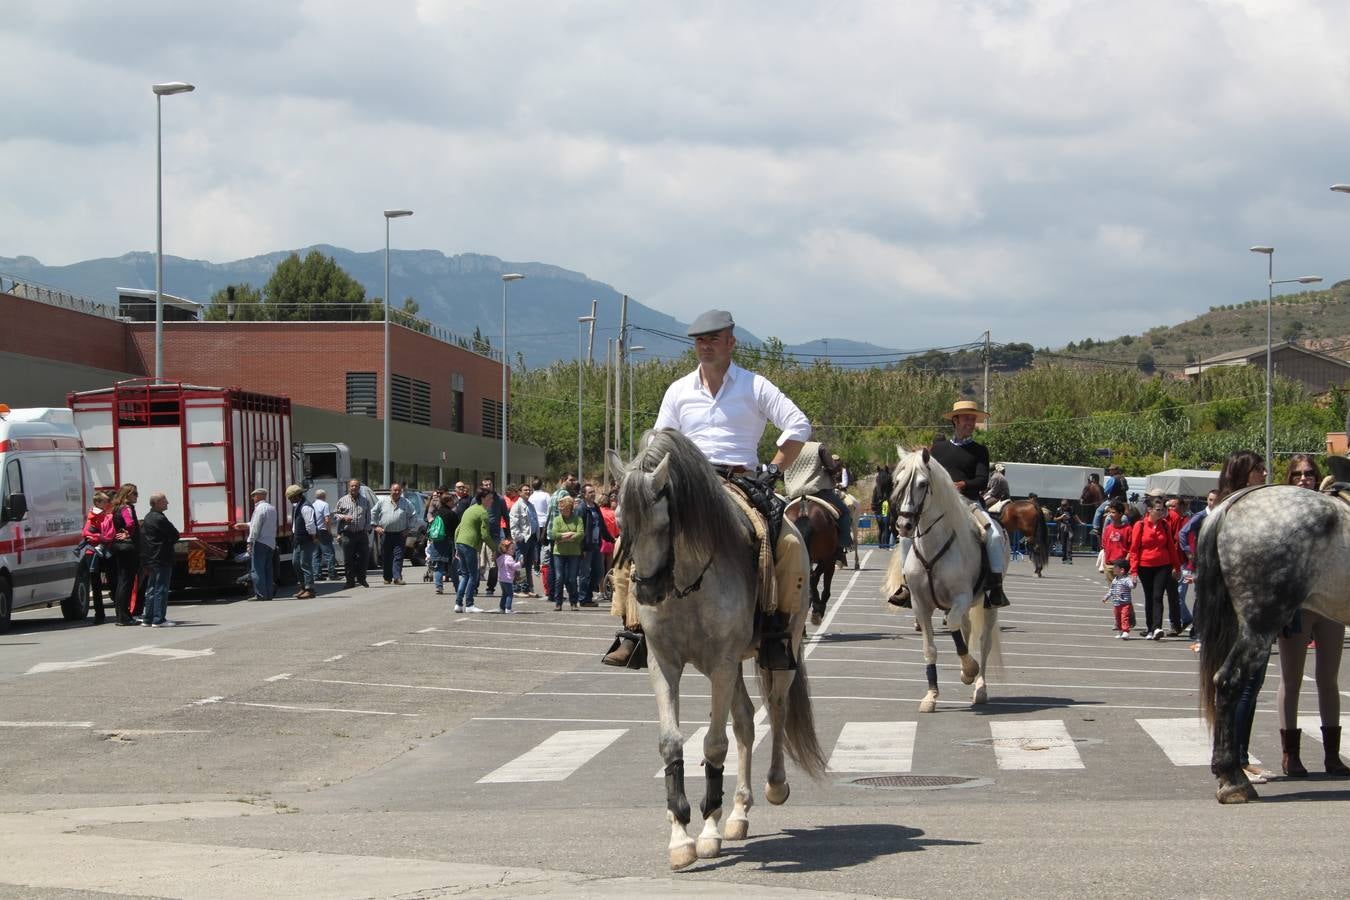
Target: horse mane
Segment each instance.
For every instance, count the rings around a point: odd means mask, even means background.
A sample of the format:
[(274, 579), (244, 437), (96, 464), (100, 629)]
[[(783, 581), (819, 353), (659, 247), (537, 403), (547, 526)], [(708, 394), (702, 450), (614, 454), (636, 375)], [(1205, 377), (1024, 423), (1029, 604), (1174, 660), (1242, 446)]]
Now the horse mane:
[[(696, 558), (705, 558), (746, 542), (746, 534), (739, 511), (727, 496), (721, 479), (703, 454), (687, 437), (675, 430), (668, 428), (644, 432), (637, 455), (630, 464), (629, 473), (650, 473), (668, 456), (669, 529), (682, 556), (688, 554)], [(650, 488), (647, 479), (625, 477), (620, 486), (619, 503), (623, 510), (622, 527), (625, 535), (637, 541), (645, 531), (648, 511), (657, 498)]]
[(894, 478), (891, 502), (893, 516), (905, 491), (918, 469), (926, 465), (927, 473), (930, 482), (928, 503), (934, 504), (938, 511), (954, 521), (969, 515), (969, 506), (962, 494), (957, 490), (947, 470), (930, 455), (925, 465), (924, 458), (924, 449), (920, 448), (904, 456), (898, 464)]

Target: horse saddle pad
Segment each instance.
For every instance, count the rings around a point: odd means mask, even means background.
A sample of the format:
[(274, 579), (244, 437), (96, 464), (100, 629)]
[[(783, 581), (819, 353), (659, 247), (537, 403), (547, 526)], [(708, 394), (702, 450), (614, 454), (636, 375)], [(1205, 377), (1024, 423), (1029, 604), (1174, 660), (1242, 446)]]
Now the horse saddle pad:
[(1007, 504), (1012, 501), (1005, 499), (996, 502), (988, 507), (989, 514), (997, 518)]
[(818, 496), (812, 495), (795, 498), (789, 501), (784, 515), (790, 515), (801, 503), (810, 503), (821, 509), (833, 520), (838, 520), (839, 513), (836, 507), (828, 501)]

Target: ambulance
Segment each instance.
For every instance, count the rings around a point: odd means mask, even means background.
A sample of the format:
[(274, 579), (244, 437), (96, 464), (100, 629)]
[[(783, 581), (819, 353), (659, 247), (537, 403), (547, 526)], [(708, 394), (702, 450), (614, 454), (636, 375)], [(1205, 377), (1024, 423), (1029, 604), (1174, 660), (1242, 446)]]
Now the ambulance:
[(66, 619), (82, 619), (87, 615), (89, 598), (87, 580), (80, 577), (81, 567), (77, 549), (92, 495), (92, 482), (82, 442), (70, 409), (52, 408), (11, 409), (0, 403), (0, 631), (8, 629), (14, 610), (59, 604)]

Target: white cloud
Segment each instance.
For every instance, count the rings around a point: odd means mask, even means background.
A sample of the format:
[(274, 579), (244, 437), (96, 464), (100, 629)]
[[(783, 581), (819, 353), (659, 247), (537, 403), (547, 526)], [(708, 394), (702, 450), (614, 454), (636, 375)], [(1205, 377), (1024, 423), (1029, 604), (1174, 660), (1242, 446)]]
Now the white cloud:
[(1257, 294), (1260, 284), (1244, 248), (1260, 241), (1278, 246), (1277, 267), (1338, 279), (1350, 204), (1325, 186), (1349, 179), (1350, 58), (1340, 46), (1350, 8), (1321, 0), (1140, 0), (1034, 0), (747, 4), (493, 3), (452, 0), (249, 2), (197, 9), (151, 0), (102, 5), (63, 0), (18, 0), (7, 9), (7, 52), (0, 60), (0, 256), (30, 254), (52, 264), (152, 247), (155, 80), (189, 79), (198, 92), (164, 100), (166, 251), (216, 261), (323, 241), (365, 250), (383, 243), (382, 208), (407, 204), (418, 214), (396, 228), (399, 245), (544, 261), (579, 270), (685, 319), (712, 305), (727, 305), (749, 329), (795, 341), (829, 335), (909, 347), (962, 342), (990, 327), (999, 339), (1048, 344), (1171, 320)]

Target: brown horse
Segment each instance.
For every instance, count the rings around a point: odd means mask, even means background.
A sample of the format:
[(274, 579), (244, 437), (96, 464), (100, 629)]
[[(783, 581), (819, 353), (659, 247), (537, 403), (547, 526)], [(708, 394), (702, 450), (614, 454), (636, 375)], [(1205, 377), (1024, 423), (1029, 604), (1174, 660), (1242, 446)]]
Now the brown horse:
[(1005, 531), (1009, 533), (1016, 531), (1027, 537), (1031, 550), (1031, 555), (1037, 577), (1043, 577), (1042, 571), (1049, 559), (1049, 544), (1048, 531), (1045, 516), (1039, 504), (1029, 500), (1012, 500), (1005, 504), (1000, 515), (1000, 521)]
[[(836, 521), (816, 503), (804, 498), (790, 501), (784, 517), (792, 522), (800, 532), (812, 565), (811, 582), (811, 601), (810, 624), (815, 625), (820, 624), (829, 599), (832, 580), (838, 556), (838, 529)], [(824, 584), (822, 594), (821, 587), (822, 576)]]

